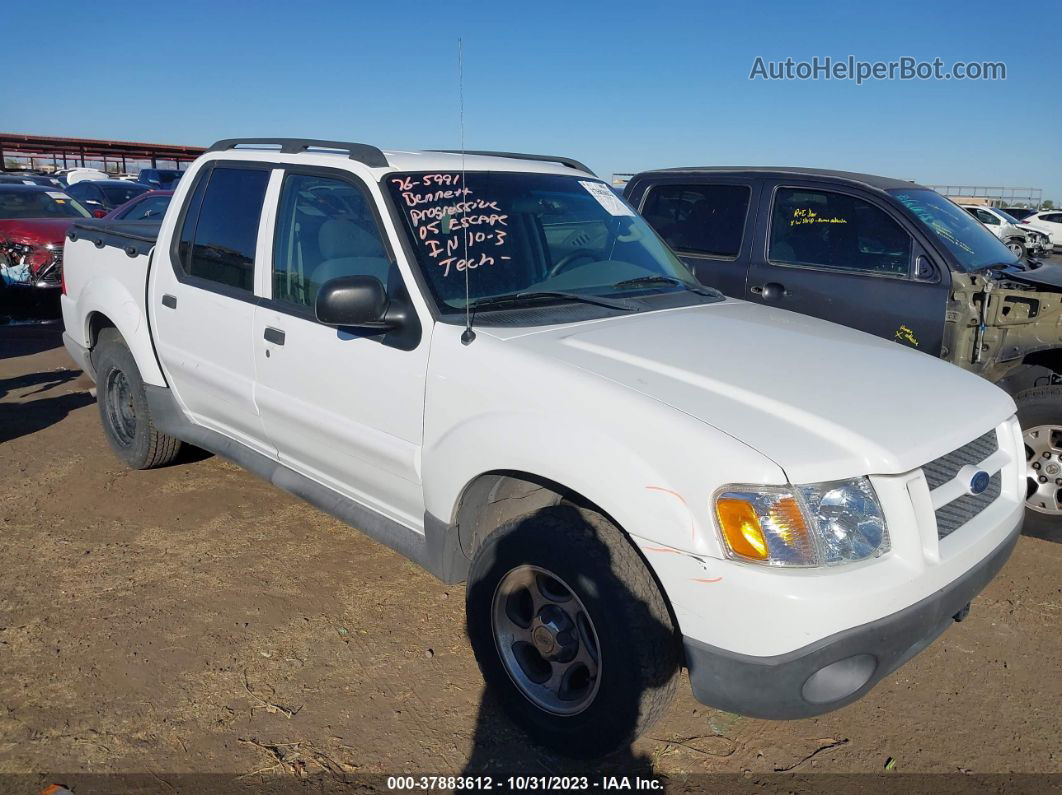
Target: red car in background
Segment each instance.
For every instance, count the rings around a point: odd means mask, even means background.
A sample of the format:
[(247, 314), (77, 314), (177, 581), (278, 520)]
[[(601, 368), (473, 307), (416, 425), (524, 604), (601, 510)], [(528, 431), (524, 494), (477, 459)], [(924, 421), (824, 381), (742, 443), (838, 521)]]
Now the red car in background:
[(104, 218), (108, 220), (142, 221), (147, 222), (161, 222), (173, 194), (171, 190), (151, 190), (135, 197), (109, 212)]
[(17, 184), (0, 184), (0, 291), (13, 294), (14, 290), (28, 288), (58, 289), (61, 285), (62, 259), (65, 234), (71, 223), (91, 217), (86, 209), (62, 190), (44, 186)]

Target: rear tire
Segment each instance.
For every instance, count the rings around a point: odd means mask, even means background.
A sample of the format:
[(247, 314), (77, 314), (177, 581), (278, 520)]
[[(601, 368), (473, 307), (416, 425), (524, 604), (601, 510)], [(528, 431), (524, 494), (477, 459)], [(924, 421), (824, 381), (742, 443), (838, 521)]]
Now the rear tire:
[(663, 715), (673, 695), (681, 661), (681, 647), (665, 599), (639, 553), (621, 531), (598, 513), (561, 503), (507, 523), (489, 536), (476, 553), (468, 578), (466, 609), (468, 634), (485, 680), (505, 712), (536, 742), (562, 755), (585, 758), (605, 755), (629, 743)]
[(182, 446), (180, 441), (157, 430), (153, 423), (148, 405), (143, 381), (134, 358), (122, 337), (114, 328), (103, 329), (92, 353), (92, 360), (97, 378), (97, 403), (105, 436), (117, 456), (131, 469), (148, 469), (165, 465), (173, 461)]
[[(1062, 481), (1062, 386), (1046, 386), (1025, 390), (1014, 397), (1018, 408), (1017, 415), (1025, 441), (1028, 493), (1023, 530), (1027, 534), (1062, 542), (1062, 485), (1055, 481)], [(1040, 484), (1039, 477), (1047, 477), (1047, 483)], [(1039, 468), (1033, 469), (1033, 463), (1040, 464)]]

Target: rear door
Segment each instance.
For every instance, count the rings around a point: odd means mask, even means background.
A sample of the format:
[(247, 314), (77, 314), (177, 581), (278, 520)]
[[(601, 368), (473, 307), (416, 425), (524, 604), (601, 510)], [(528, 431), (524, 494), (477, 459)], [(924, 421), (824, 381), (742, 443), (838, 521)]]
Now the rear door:
[(746, 299), (847, 325), (937, 356), (941, 351), (950, 273), (934, 264), (900, 214), (865, 191), (814, 183), (789, 182), (764, 186), (764, 211), (749, 271)]
[(760, 184), (755, 180), (724, 179), (710, 180), (689, 175), (663, 177), (649, 186), (640, 201), (640, 212), (668, 244), (690, 267), (699, 281), (733, 297), (744, 297), (752, 236), (747, 232), (752, 228)]
[(265, 439), (264, 429), (254, 402), (254, 353), (252, 335), (255, 305), (255, 266), (260, 257), (259, 230), (270, 165), (217, 161), (199, 170), (191, 193), (178, 218), (170, 251), (155, 250), (156, 261), (151, 270), (154, 283), (149, 293), (156, 324), (155, 342), (167, 380), (186, 412), (198, 423), (275, 458), (275, 450)]

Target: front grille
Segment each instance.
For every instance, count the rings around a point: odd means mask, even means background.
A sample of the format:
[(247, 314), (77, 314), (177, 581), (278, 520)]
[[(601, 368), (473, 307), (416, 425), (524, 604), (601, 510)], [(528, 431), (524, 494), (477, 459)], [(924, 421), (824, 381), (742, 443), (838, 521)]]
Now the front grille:
[[(969, 443), (925, 465), (923, 471), (931, 492), (954, 479), (960, 470), (967, 465), (978, 466), (998, 450), (998, 442), (996, 431), (992, 430)], [(943, 539), (970, 521), (996, 500), (1001, 494), (1001, 472), (997, 470), (991, 476), (987, 488), (980, 494), (965, 494), (938, 508), (935, 513), (938, 539)]]
[(931, 491), (953, 479), (964, 465), (978, 465), (998, 450), (998, 442), (995, 430), (991, 430), (973, 441), (925, 465), (923, 471)]
[(966, 494), (936, 510), (937, 531), (938, 538), (943, 539), (975, 517), (997, 499), (1001, 492), (1001, 472), (996, 472), (990, 479), (989, 484), (985, 491), (979, 494)]

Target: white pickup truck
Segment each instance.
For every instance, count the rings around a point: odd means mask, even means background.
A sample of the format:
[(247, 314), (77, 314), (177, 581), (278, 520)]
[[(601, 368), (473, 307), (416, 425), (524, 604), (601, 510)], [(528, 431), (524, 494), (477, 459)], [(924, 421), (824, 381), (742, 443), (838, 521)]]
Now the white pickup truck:
[(640, 217), (576, 160), (512, 154), (385, 151), (362, 144), (267, 138), (218, 142), (187, 171), (161, 224), (85, 221), (67, 235), (62, 304), (68, 352), (96, 380), (103, 430), (118, 456), (133, 469), (167, 464), (183, 441), (225, 456), (408, 556), (447, 582), (467, 581), (467, 631), (486, 680), (513, 718), (537, 741), (569, 754), (596, 756), (629, 741), (663, 712), (684, 664), (700, 702), (766, 718), (799, 718), (850, 704), (963, 616), (971, 600), (1004, 564), (1019, 534), (1025, 493), (1025, 455), (1012, 401), (1002, 390), (949, 364), (859, 332), (796, 314), (726, 298), (698, 284)]

